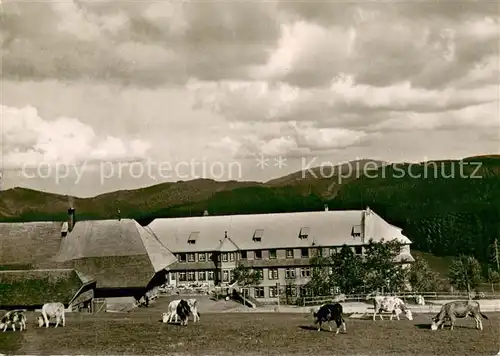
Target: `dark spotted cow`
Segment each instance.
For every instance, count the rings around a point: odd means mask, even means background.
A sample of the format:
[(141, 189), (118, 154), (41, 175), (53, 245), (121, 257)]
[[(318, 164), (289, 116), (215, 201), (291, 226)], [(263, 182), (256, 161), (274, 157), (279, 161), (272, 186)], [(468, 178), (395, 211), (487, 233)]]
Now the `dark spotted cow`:
[(188, 302), (182, 298), (177, 306), (177, 314), (180, 318), (181, 320), (180, 324), (184, 326), (186, 326), (188, 322), (188, 318), (191, 312), (191, 309)]
[(344, 332), (346, 332), (346, 326), (345, 321), (343, 317), (343, 308), (341, 304), (337, 303), (335, 304), (326, 304), (320, 307), (318, 311), (313, 313), (315, 320), (315, 324), (319, 324), (318, 331), (320, 331), (323, 323), (327, 322), (331, 332), (332, 330), (331, 325), (331, 321), (335, 321), (337, 328), (336, 334), (338, 334), (341, 326), (343, 326)]
[(8, 312), (1, 318), (0, 323), (0, 329), (4, 329), (3, 330), (4, 333), (10, 325), (14, 331), (16, 331), (15, 324), (19, 324), (20, 328), (20, 331), (26, 330), (26, 317), (24, 313), (27, 310), (23, 310), (17, 309), (19, 310), (12, 310)]

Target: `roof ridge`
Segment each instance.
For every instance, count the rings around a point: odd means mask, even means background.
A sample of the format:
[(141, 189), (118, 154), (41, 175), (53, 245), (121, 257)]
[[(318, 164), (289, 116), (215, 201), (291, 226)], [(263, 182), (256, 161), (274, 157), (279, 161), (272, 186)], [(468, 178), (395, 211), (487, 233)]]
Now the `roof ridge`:
[[(163, 249), (162, 253), (169, 255), (173, 257), (174, 261), (167, 264), (163, 267), (163, 269), (168, 267), (173, 263), (177, 262), (177, 259), (174, 253), (164, 245), (150, 229), (147, 229), (141, 225), (135, 220), (131, 218), (134, 222), (136, 231), (140, 238), (140, 239), (152, 268), (156, 271), (155, 265), (153, 263), (150, 252), (146, 244), (145, 239), (143, 234), (148, 234), (148, 238), (149, 237)], [(143, 231), (141, 233), (140, 229)]]

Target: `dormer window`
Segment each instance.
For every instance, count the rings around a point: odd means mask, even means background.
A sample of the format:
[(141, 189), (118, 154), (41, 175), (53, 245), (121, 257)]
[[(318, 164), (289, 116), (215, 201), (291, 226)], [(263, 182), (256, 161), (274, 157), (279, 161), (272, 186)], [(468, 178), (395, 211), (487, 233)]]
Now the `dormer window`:
[(357, 237), (361, 236), (361, 225), (356, 225), (352, 227), (351, 233), (352, 237)]
[(262, 240), (264, 230), (262, 229), (258, 229), (254, 231), (253, 241), (256, 242), (261, 242)]
[(309, 227), (302, 227), (299, 234), (299, 238), (302, 239), (307, 239), (309, 235)]
[(190, 236), (189, 234), (188, 243), (191, 244), (195, 244), (199, 234), (199, 232), (191, 232)]

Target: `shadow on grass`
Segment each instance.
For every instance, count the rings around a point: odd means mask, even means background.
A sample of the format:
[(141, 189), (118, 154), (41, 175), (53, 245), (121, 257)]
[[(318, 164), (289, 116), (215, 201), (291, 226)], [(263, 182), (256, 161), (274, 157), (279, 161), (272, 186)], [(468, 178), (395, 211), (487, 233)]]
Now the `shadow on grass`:
[[(314, 326), (299, 326), (300, 329), (305, 330), (314, 331), (318, 331), (318, 328)], [(328, 332), (330, 331), (327, 329), (323, 329), (322, 327), (321, 331)]]
[(431, 324), (416, 324), (415, 327), (419, 329), (426, 329), (430, 330)]

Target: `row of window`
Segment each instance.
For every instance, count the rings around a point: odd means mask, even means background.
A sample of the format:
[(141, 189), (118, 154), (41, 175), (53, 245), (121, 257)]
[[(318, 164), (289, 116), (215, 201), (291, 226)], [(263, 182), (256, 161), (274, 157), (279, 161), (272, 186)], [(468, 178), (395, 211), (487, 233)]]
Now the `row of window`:
[[(253, 288), (254, 294), (254, 298), (265, 298), (265, 288), (268, 288), (268, 298), (274, 298), (279, 296), (278, 293), (278, 288), (275, 286), (266, 287), (258, 286), (260, 287), (255, 287)], [(292, 297), (296, 297), (298, 293), (297, 292), (297, 288), (292, 286), (286, 286), (285, 292), (288, 296)]]
[[(177, 255), (179, 262), (202, 262), (211, 261), (213, 258), (213, 253), (180, 253)], [(217, 256), (218, 261), (227, 262), (234, 262), (236, 259), (236, 252), (230, 252), (228, 253), (222, 253)], [(300, 258), (310, 258), (309, 248), (300, 248)], [(268, 252), (268, 259), (277, 259), (277, 249), (270, 249)], [(263, 258), (262, 250), (254, 250), (254, 260), (259, 260)], [(286, 258), (295, 258), (295, 249), (286, 249)], [(240, 261), (248, 258), (248, 251), (240, 251), (238, 253)], [(356, 254), (361, 255), (363, 251), (362, 246), (355, 246), (354, 249)], [(329, 250), (329, 255), (332, 255), (336, 253), (338, 248), (332, 246)], [(316, 254), (322, 256), (323, 254), (323, 248), (316, 248)], [(196, 261), (196, 254), (198, 258)]]
[[(179, 281), (213, 281), (215, 278), (215, 271), (182, 271), (178, 273), (178, 277)], [(280, 274), (280, 269), (276, 268), (267, 268), (267, 280), (279, 280)], [(283, 270), (285, 279), (297, 279), (296, 268), (287, 268)], [(230, 282), (232, 279), (232, 270), (228, 269), (222, 270), (222, 277), (219, 273), (219, 280), (221, 278), (223, 282)], [(305, 267), (300, 269), (300, 277), (305, 278), (310, 277), (310, 267)], [(260, 274), (260, 279), (264, 279), (264, 268), (260, 268), (255, 270)]]

